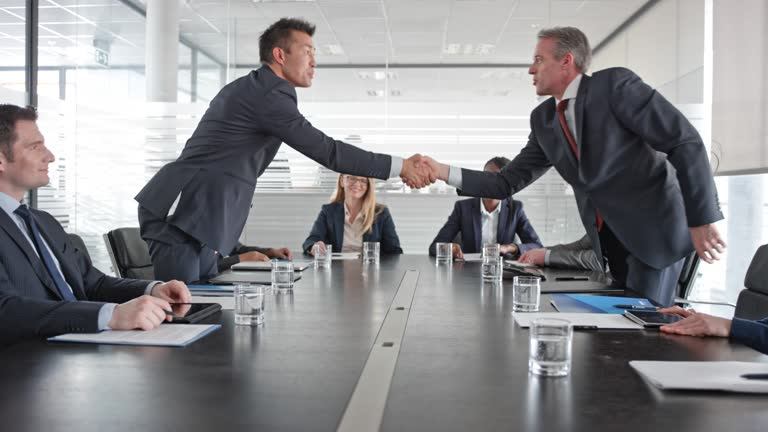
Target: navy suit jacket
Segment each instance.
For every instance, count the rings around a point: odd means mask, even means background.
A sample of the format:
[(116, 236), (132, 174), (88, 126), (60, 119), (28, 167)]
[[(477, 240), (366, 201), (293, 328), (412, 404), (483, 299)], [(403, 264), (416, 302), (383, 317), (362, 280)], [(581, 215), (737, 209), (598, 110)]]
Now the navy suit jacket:
[(756, 321), (733, 318), (732, 323), (730, 338), (735, 341), (744, 344), (765, 354), (768, 354), (768, 318)]
[(558, 119), (554, 97), (543, 102), (531, 113), (531, 131), (528, 142), (521, 152), (498, 174), (462, 169), (462, 193), (466, 195), (505, 198), (528, 186), (553, 166), (573, 188), (582, 221), (597, 256), (602, 257), (601, 246), (596, 225), (595, 208), (599, 210), (606, 223), (631, 255), (652, 268), (663, 269), (682, 259), (694, 250), (688, 228), (712, 223), (723, 218), (720, 208), (706, 149), (700, 136), (687, 119), (671, 104), (630, 70), (623, 68), (609, 68), (581, 78), (575, 104), (575, 132), (579, 155), (578, 160), (570, 148)]
[(58, 260), (65, 278), (78, 301), (65, 303), (44, 265), (27, 239), (16, 224), (4, 211), (0, 211), (0, 344), (5, 344), (28, 337), (43, 337), (72, 332), (98, 332), (98, 313), (105, 302), (121, 303), (142, 295), (150, 281), (123, 279), (107, 276), (95, 268), (85, 254), (75, 247), (59, 223), (48, 213), (31, 209), (41, 230), (43, 236)]
[(241, 234), (249, 213), (257, 180), (272, 161), (283, 142), (318, 163), (336, 172), (387, 180), (390, 174), (391, 156), (373, 153), (333, 139), (314, 127), (298, 110), (296, 93), (293, 85), (278, 76), (266, 65), (226, 85), (215, 97), (177, 160), (166, 165), (151, 179), (135, 198), (143, 208), (159, 218), (166, 217), (178, 196), (178, 205), (168, 221), (204, 245), (225, 254), (233, 250)]
[[(457, 234), (461, 232), (461, 248), (464, 253), (478, 253), (482, 251), (482, 221), (480, 207), (482, 203), (480, 198), (472, 198), (456, 202), (452, 213), (429, 247), (429, 255), (434, 256), (437, 242), (453, 242)], [(497, 243), (502, 244), (509, 244), (514, 242), (516, 234), (521, 240), (517, 244), (521, 254), (530, 249), (543, 247), (539, 237), (529, 221), (524, 211), (522, 202), (508, 198), (501, 201), (497, 232)], [(512, 203), (510, 212), (510, 199)]]
[[(322, 241), (327, 244), (331, 244), (334, 252), (341, 252), (343, 245), (345, 211), (343, 203), (333, 203), (323, 205), (309, 235), (303, 244), (303, 251), (308, 254), (312, 246), (318, 241)], [(375, 219), (370, 231), (363, 234), (363, 241), (380, 242), (380, 254), (402, 254), (403, 251), (400, 246), (399, 238), (396, 232), (394, 223), (388, 208), (384, 207), (382, 211)]]

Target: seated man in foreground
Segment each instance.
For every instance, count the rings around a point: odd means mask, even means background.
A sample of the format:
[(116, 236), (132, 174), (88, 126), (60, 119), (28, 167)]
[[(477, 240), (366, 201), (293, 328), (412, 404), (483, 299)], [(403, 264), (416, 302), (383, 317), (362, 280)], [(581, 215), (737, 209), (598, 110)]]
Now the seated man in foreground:
[(4, 104), (0, 108), (0, 345), (31, 337), (45, 337), (74, 332), (96, 332), (102, 330), (154, 329), (170, 317), (165, 312), (172, 310), (168, 302), (188, 302), (192, 299), (185, 284), (177, 281), (162, 282), (114, 278), (103, 274), (74, 246), (60, 224), (48, 213), (29, 208), (23, 202), (26, 192), (49, 184), (48, 165), (56, 159), (45, 145), (44, 139), (36, 124), (37, 114), (34, 109)]
[(665, 333), (694, 336), (709, 336), (728, 337), (732, 340), (746, 345), (768, 355), (768, 318), (756, 321), (737, 318), (731, 320), (680, 308), (679, 306), (669, 308), (662, 309), (658, 312), (675, 314), (684, 317), (684, 319), (669, 325), (662, 326), (660, 330)]

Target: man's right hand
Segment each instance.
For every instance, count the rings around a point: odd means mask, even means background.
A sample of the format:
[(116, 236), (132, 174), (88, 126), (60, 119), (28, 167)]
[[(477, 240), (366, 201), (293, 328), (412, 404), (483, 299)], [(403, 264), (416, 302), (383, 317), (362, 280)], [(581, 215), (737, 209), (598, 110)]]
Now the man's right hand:
[(402, 179), (409, 187), (418, 189), (431, 184), (436, 180), (436, 175), (432, 170), (431, 165), (425, 162), (423, 156), (419, 154), (414, 154), (414, 155), (404, 160), (400, 175)]
[(159, 298), (147, 295), (144, 295), (127, 302), (116, 306), (108, 325), (113, 330), (127, 330), (140, 329), (148, 331), (157, 327), (164, 321), (171, 321), (172, 317), (164, 312), (171, 311), (171, 307), (167, 301)]
[(453, 243), (452, 246), (453, 259), (464, 259), (463, 251), (462, 250), (460, 245), (456, 243)]
[(318, 248), (321, 252), (325, 253), (326, 249), (325, 243), (321, 241), (317, 241), (310, 249), (310, 255), (314, 256), (316, 248)]
[(518, 262), (523, 263), (531, 264), (539, 266), (543, 266), (545, 264), (546, 248), (538, 248), (536, 249), (532, 249), (526, 252), (521, 256), (519, 257)]
[(430, 166), (431, 170), (434, 174), (434, 178), (433, 181), (439, 179), (447, 182), (448, 180), (450, 168), (449, 165), (443, 164), (435, 160), (428, 156), (423, 156), (421, 160), (422, 162)]
[(252, 251), (238, 255), (241, 262), (263, 262), (268, 261), (271, 259), (266, 255), (256, 251)]

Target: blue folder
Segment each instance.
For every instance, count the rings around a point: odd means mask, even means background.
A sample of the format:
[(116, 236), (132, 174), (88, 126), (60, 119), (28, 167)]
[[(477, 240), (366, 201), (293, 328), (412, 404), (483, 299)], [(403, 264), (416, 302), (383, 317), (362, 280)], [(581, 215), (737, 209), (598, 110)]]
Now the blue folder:
[(598, 313), (623, 314), (626, 309), (616, 308), (612, 306), (617, 304), (643, 306), (653, 307), (652, 302), (644, 298), (619, 297), (577, 294), (552, 294), (551, 304), (560, 312), (569, 313)]

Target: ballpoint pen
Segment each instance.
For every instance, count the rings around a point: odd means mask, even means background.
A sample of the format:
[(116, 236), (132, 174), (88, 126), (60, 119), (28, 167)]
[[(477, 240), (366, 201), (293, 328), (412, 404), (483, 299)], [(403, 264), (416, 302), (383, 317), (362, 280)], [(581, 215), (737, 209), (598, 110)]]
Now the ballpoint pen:
[(647, 305), (640, 305), (620, 304), (616, 304), (612, 306), (615, 308), (632, 310), (651, 311), (656, 311), (658, 308), (654, 306)]

